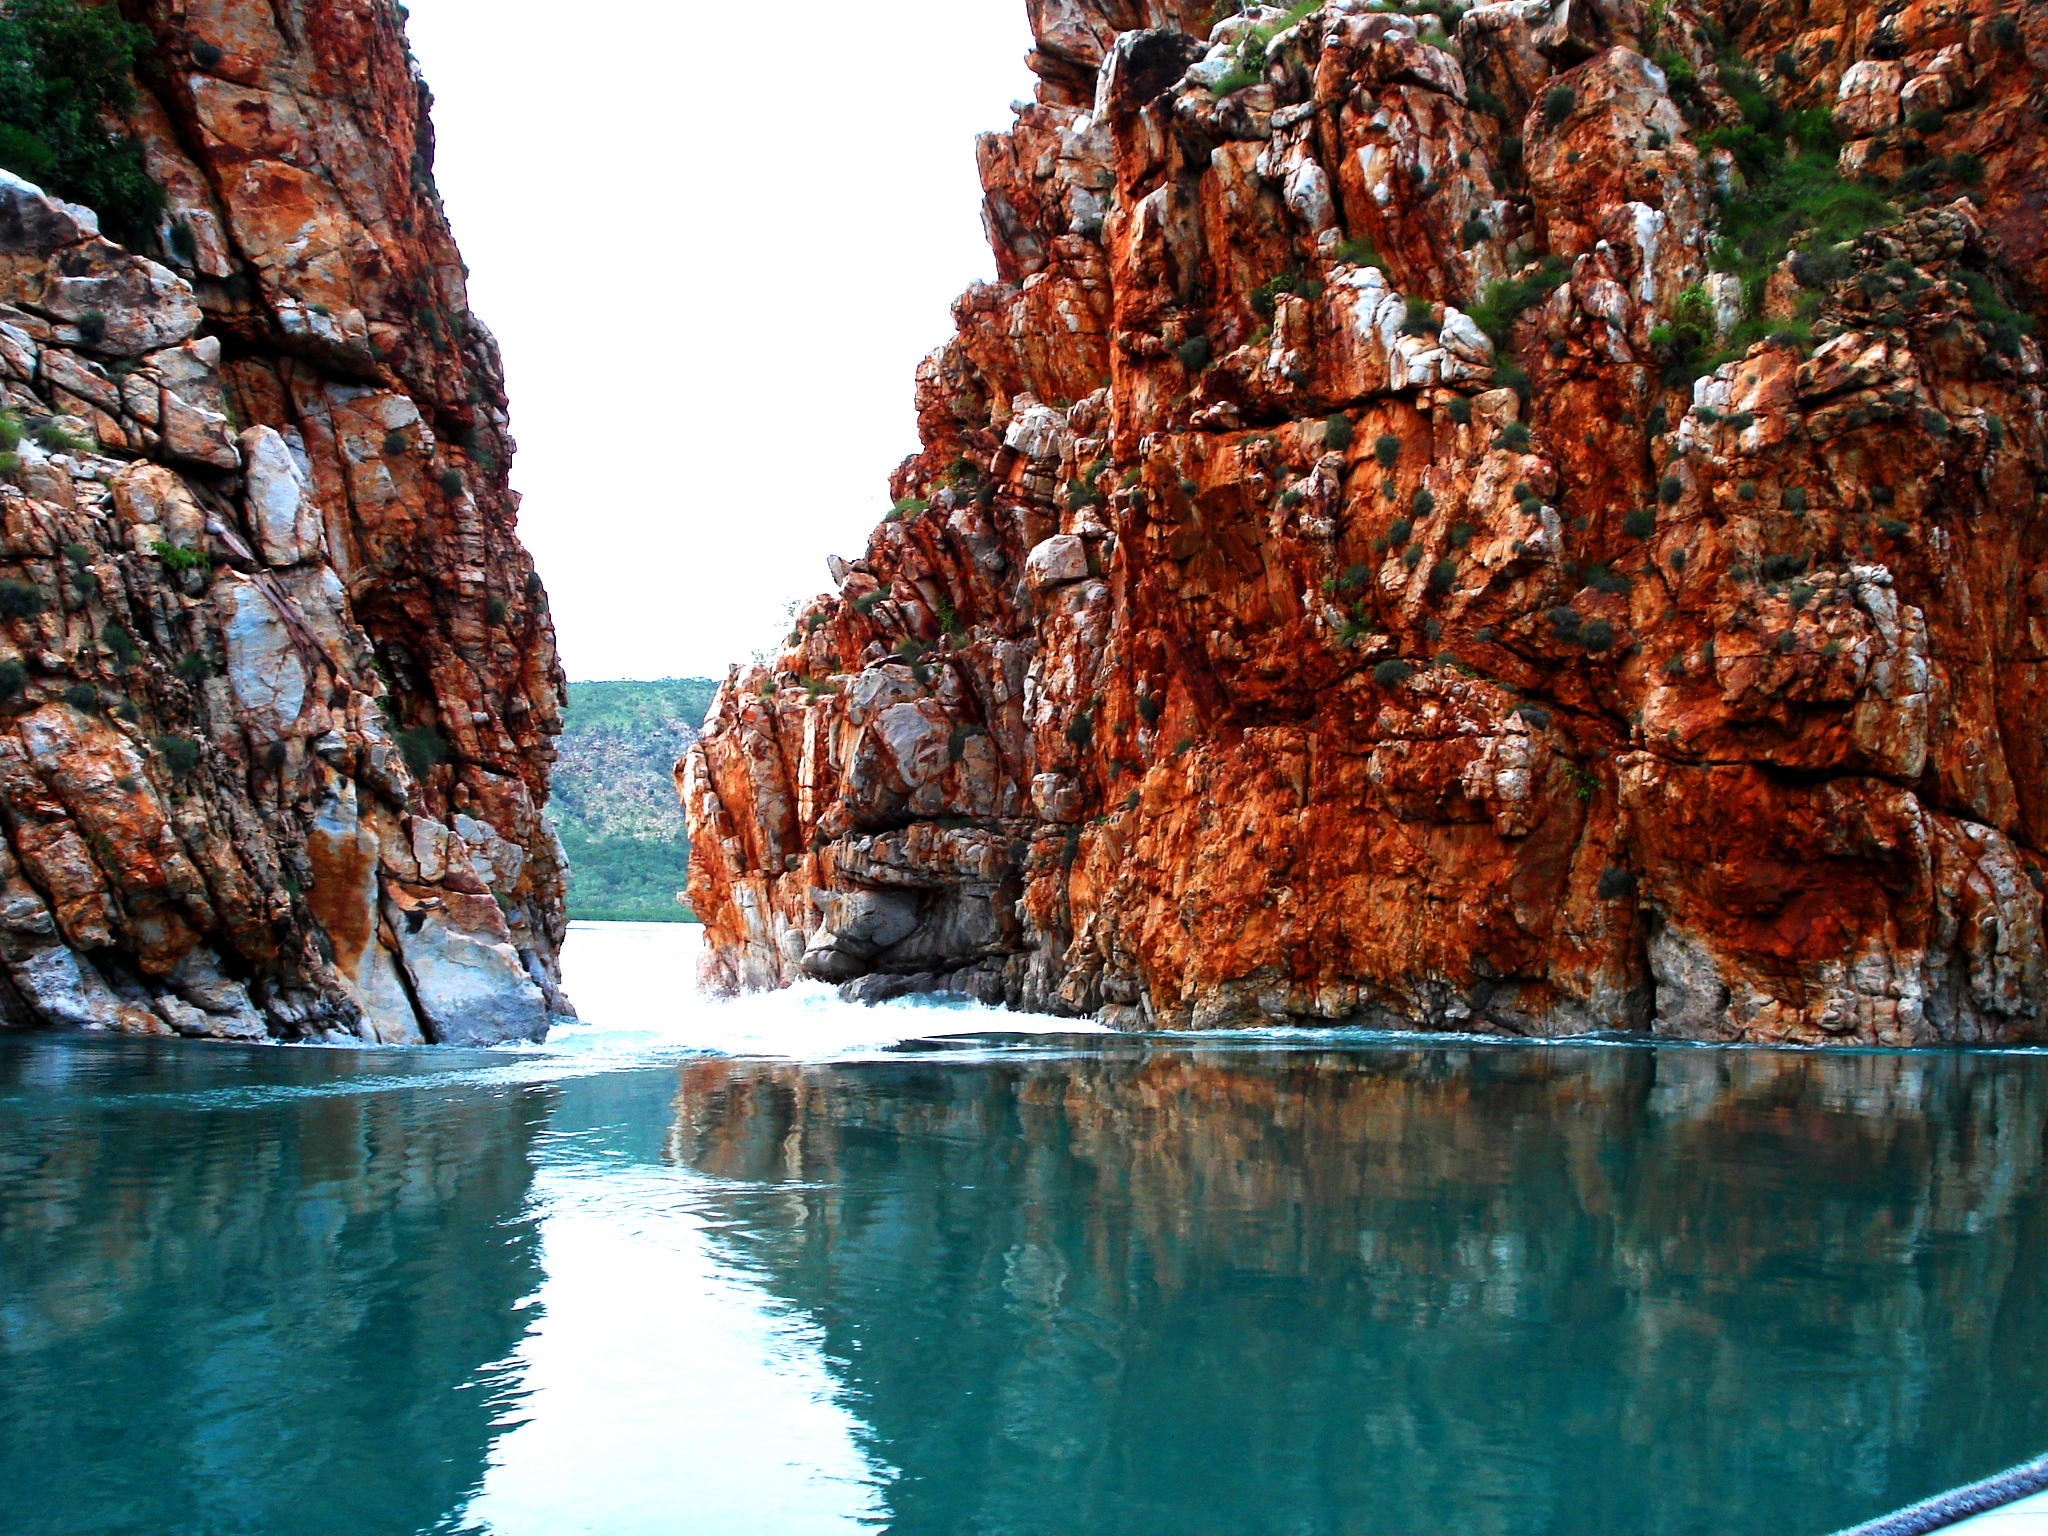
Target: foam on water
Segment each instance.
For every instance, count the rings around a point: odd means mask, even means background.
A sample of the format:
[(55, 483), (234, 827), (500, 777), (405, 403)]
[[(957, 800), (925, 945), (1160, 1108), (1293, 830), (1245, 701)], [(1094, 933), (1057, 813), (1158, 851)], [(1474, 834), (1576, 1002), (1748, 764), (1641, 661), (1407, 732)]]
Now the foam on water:
[(583, 1022), (557, 1024), (542, 1050), (554, 1055), (601, 1060), (663, 1059), (698, 1053), (817, 1060), (838, 1059), (883, 1050), (907, 1039), (988, 1031), (1010, 1035), (1111, 1033), (1094, 1022), (1012, 1012), (957, 998), (912, 997), (870, 1006), (845, 1003), (829, 984), (806, 982), (775, 992), (719, 1000), (699, 992), (695, 979), (704, 930), (695, 924), (573, 923), (563, 953), (566, 986)]

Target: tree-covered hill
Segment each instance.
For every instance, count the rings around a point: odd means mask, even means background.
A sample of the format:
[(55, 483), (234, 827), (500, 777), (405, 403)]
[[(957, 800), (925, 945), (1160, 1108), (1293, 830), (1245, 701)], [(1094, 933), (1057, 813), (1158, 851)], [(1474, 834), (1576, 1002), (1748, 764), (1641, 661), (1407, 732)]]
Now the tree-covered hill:
[(676, 900), (687, 879), (688, 845), (684, 820), (671, 779), (672, 766), (695, 736), (717, 684), (705, 678), (572, 683), (548, 812), (570, 860), (569, 905), (572, 920), (689, 921), (691, 916)]

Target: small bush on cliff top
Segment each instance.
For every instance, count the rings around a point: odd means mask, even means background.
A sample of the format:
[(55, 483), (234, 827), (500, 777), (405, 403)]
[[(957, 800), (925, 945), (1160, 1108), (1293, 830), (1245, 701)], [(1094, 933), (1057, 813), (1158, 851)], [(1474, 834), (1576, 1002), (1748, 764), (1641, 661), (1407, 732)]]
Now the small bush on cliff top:
[(1397, 436), (1390, 434), (1382, 434), (1375, 440), (1374, 449), (1375, 458), (1382, 468), (1392, 469), (1398, 461), (1401, 449), (1401, 441)]
[(896, 500), (884, 516), (884, 521), (892, 522), (913, 521), (927, 509), (928, 503), (924, 498), (913, 496), (905, 496)]
[(157, 541), (152, 546), (152, 552), (164, 568), (175, 573), (204, 568), (210, 564), (209, 557), (203, 550), (179, 548), (165, 541)]
[(1550, 257), (1535, 271), (1519, 278), (1503, 279), (1488, 284), (1479, 302), (1473, 306), (1469, 316), (1500, 348), (1505, 346), (1515, 321), (1524, 311), (1546, 298), (1569, 277), (1569, 269), (1560, 258)]
[(1543, 97), (1543, 117), (1547, 126), (1554, 128), (1563, 122), (1576, 107), (1576, 94), (1570, 86), (1559, 85), (1551, 88)]
[(79, 453), (91, 451), (95, 447), (94, 443), (70, 431), (54, 421), (48, 421), (39, 426), (34, 433), (37, 443), (51, 453)]
[(396, 733), (395, 740), (402, 756), (416, 778), (424, 779), (438, 766), (451, 760), (454, 750), (444, 735), (432, 726), (422, 725), (402, 729)]
[(1674, 303), (1670, 322), (1652, 327), (1649, 339), (1663, 356), (1662, 381), (1670, 388), (1686, 388), (1703, 371), (1705, 359), (1714, 336), (1712, 305), (1702, 285), (1690, 285), (1680, 291)]
[(76, 0), (10, 0), (0, 18), (0, 164), (58, 196), (94, 207), (108, 236), (129, 245), (146, 243), (165, 198), (146, 173), (140, 146), (103, 126), (103, 113), (123, 111), (134, 103), (132, 72), (149, 47), (148, 34), (124, 20), (115, 7)]
[(0, 583), (0, 619), (25, 619), (34, 617), (44, 611), (48, 604), (47, 594), (40, 588), (26, 583), (8, 581)]
[(1320, 281), (1291, 273), (1282, 273), (1268, 279), (1253, 290), (1248, 301), (1251, 308), (1262, 319), (1269, 322), (1274, 318), (1278, 297), (1284, 293), (1310, 299), (1319, 298), (1324, 288)]
[(1347, 238), (1339, 243), (1335, 253), (1337, 261), (1357, 266), (1384, 269), (1384, 260), (1369, 237), (1356, 236)]
[(2022, 339), (2034, 331), (2034, 319), (2005, 303), (1992, 280), (1980, 273), (1967, 271), (1961, 274), (1961, 279), (1979, 318), (1979, 331), (1995, 350), (2009, 358), (2020, 354)]
[(1340, 412), (1331, 414), (1325, 421), (1324, 447), (1330, 451), (1342, 452), (1348, 449), (1354, 440), (1354, 426), (1348, 415)]
[(100, 697), (97, 689), (89, 684), (81, 682), (66, 688), (62, 695), (64, 702), (80, 712), (89, 712), (97, 710), (100, 705)]
[(1213, 355), (1213, 346), (1206, 335), (1194, 335), (1181, 342), (1176, 349), (1176, 355), (1183, 368), (1190, 373), (1200, 373), (1209, 366)]
[(103, 627), (100, 634), (100, 641), (112, 654), (117, 664), (123, 667), (131, 666), (141, 659), (143, 653), (127, 630), (116, 621), (110, 619)]
[(1399, 658), (1389, 658), (1378, 663), (1374, 668), (1372, 674), (1374, 682), (1382, 688), (1393, 688), (1408, 680), (1415, 670), (1412, 664)]
[(183, 735), (167, 734), (154, 737), (154, 745), (174, 777), (182, 779), (188, 776), (198, 767), (202, 755), (200, 746), (195, 740)]

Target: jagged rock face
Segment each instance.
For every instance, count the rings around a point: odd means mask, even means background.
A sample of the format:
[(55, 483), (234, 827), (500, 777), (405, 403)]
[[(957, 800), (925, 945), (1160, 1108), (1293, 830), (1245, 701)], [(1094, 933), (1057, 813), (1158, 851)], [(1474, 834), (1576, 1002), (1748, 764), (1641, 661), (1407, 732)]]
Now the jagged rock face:
[(563, 930), (561, 859), (541, 819), (562, 688), (543, 591), (515, 535), (504, 396), (495, 344), (465, 308), (463, 269), (432, 186), (427, 101), (392, 6), (323, 0), (289, 7), (154, 0), (125, 8), (156, 40), (130, 127), (168, 198), (158, 252), (130, 252), (99, 237), (95, 215), (0, 174), (0, 404), (34, 428), (0, 497), (0, 1022), (223, 1037), (474, 1043), (541, 1036), (562, 999), (555, 955)]
[[(736, 669), (677, 776), (693, 828), (692, 906), (707, 922), (706, 982), (727, 989), (853, 977), (860, 996), (931, 985), (1134, 1028), (1321, 1022), (1542, 1033), (1641, 1028), (1694, 1038), (1907, 1043), (2036, 1039), (2048, 1032), (2042, 922), (2048, 769), (2043, 737), (2042, 360), (2015, 314), (2048, 291), (2039, 100), (2048, 18), (2038, 7), (1502, 2), (1466, 10), (1454, 30), (1338, 0), (1300, 21), (1261, 11), (1196, 40), (1173, 15), (1105, 44), (1092, 93), (1074, 90), (1067, 45), (1036, 103), (979, 151), (1001, 283), (971, 290), (917, 380), (922, 450), (895, 475), (900, 509), (803, 615), (775, 667)], [(1795, 217), (1747, 281), (1716, 250), (1777, 194), (1742, 123), (1803, 143), (1832, 123), (1843, 177), (1884, 177), (1893, 215), (1856, 239), (1821, 238)]]

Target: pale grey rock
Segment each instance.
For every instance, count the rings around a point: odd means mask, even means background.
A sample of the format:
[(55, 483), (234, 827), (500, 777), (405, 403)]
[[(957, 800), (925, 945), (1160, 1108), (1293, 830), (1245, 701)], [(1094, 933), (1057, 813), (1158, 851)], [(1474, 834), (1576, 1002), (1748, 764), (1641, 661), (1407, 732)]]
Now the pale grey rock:
[[(400, 947), (400, 958), (434, 1043), (475, 1046), (541, 1041), (547, 1033), (549, 1017), (544, 997), (525, 972), (499, 915), (496, 934), (474, 920), (479, 905), (498, 910), (484, 897), (460, 904), (436, 900), (405, 902), (387, 894), (384, 913)], [(459, 910), (467, 925), (453, 915)]]
[(245, 430), (238, 442), (245, 466), (244, 500), (249, 524), (258, 551), (272, 566), (292, 566), (321, 553), (322, 524), (298, 465), (283, 437), (271, 427), (259, 426)]
[(10, 172), (0, 171), (0, 253), (45, 255), (99, 236), (97, 214), (90, 208), (57, 200), (26, 180)]
[(912, 891), (857, 889), (833, 894), (827, 898), (824, 923), (806, 944), (801, 963), (806, 973), (823, 980), (843, 980), (867, 971), (874, 956), (911, 934), (918, 925), (919, 897)]
[(52, 259), (33, 307), (63, 324), (57, 335), (102, 355), (132, 357), (182, 343), (196, 332), (203, 317), (189, 283), (168, 268), (102, 240), (92, 240), (67, 249)]
[(1026, 560), (1026, 579), (1036, 591), (1085, 579), (1089, 573), (1086, 547), (1083, 539), (1071, 534), (1056, 534), (1042, 541), (1032, 549)]
[(308, 684), (306, 671), (284, 622), (268, 598), (248, 581), (226, 579), (215, 589), (227, 654), (227, 673), (237, 709), (253, 733), (266, 740), (279, 740), (290, 734), (304, 707)]

